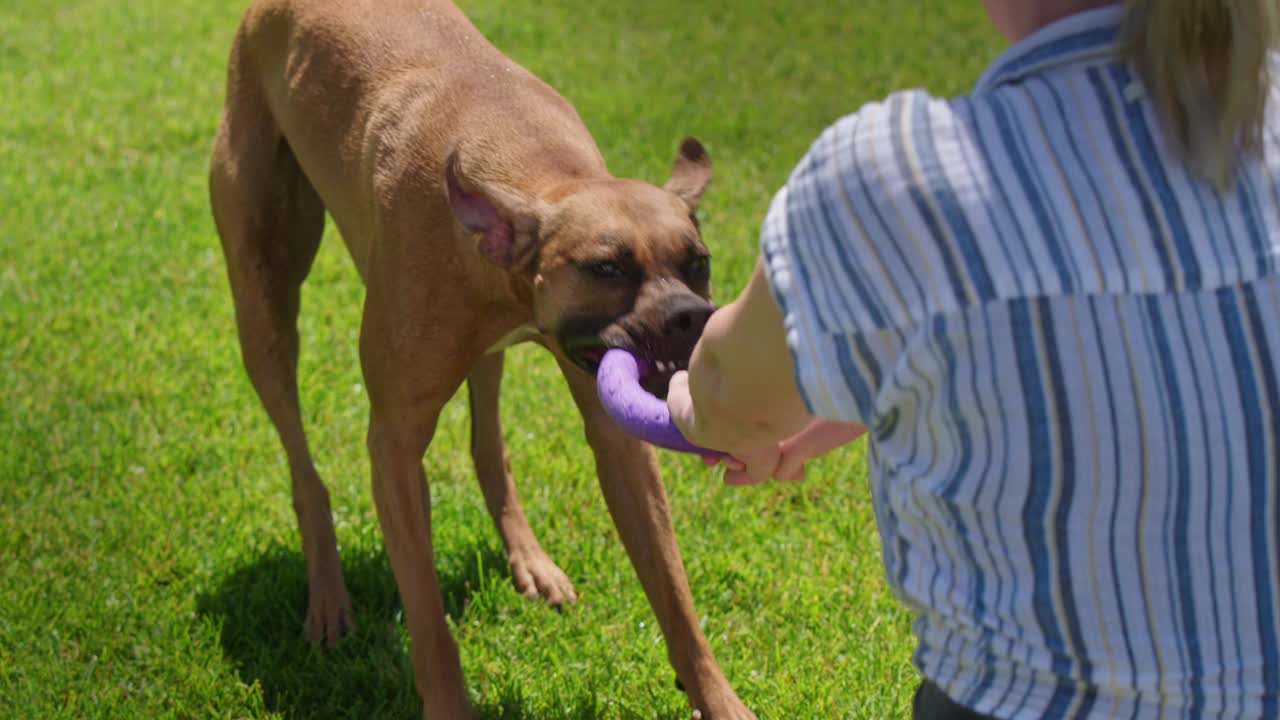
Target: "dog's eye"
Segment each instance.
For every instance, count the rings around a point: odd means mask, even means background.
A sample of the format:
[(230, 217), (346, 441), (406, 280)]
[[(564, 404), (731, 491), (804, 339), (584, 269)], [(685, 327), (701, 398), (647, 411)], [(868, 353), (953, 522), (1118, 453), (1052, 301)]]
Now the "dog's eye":
[(583, 266), (586, 271), (597, 277), (605, 279), (612, 279), (621, 277), (625, 274), (622, 268), (618, 263), (611, 261), (599, 261), (586, 264)]
[(710, 260), (709, 256), (698, 256), (688, 261), (685, 266), (684, 271), (686, 275), (690, 280), (699, 281), (705, 280), (709, 277), (710, 271)]

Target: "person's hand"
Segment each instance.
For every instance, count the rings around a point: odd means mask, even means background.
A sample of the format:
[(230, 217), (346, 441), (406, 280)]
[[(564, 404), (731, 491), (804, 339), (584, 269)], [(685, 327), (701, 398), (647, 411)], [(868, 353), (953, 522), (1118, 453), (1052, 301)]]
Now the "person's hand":
[[(769, 479), (776, 469), (781, 455), (776, 445), (771, 448), (744, 451), (734, 454), (701, 456), (704, 464), (713, 467), (723, 464), (726, 469), (724, 480), (727, 484), (742, 485), (759, 483)], [(689, 442), (699, 444), (697, 428), (687, 371), (679, 371), (673, 375), (669, 382), (666, 400), (672, 421)]]
[(775, 478), (782, 481), (798, 481), (804, 478), (804, 462), (851, 442), (865, 434), (866, 428), (862, 424), (816, 419), (800, 432), (779, 444), (780, 456), (774, 474)]
[(722, 465), (725, 467), (724, 482), (730, 485), (745, 485), (758, 484), (768, 480), (776, 475), (782, 457), (781, 446), (777, 444), (763, 448), (734, 452), (724, 456), (703, 456), (703, 462), (710, 466)]
[(724, 465), (725, 469), (724, 481), (731, 485), (757, 484), (771, 478), (782, 482), (795, 482), (803, 479), (805, 462), (855, 440), (867, 431), (861, 424), (824, 420), (814, 420), (799, 433), (775, 445), (756, 449), (735, 451), (726, 456), (704, 456), (702, 461), (709, 466)]

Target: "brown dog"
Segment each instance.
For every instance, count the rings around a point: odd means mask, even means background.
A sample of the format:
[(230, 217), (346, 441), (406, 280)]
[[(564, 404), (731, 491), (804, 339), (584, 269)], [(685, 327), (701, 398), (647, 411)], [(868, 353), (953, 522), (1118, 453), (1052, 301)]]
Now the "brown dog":
[(466, 379), (470, 390), (473, 458), (489, 510), (507, 548), (515, 586), (554, 605), (575, 600), (573, 586), (536, 540), (517, 500), (499, 424), (498, 401), (503, 346), (524, 340), (539, 342), (556, 355), (583, 418), (606, 503), (667, 641), (669, 658), (694, 707), (711, 718), (753, 718), (726, 681), (698, 625), (653, 451), (622, 432), (602, 411), (594, 387), (594, 369), (607, 345), (631, 346), (666, 370), (648, 381), (661, 394), (673, 369), (686, 362), (710, 309), (708, 256), (693, 211), (712, 174), (710, 160), (697, 140), (685, 139), (664, 187), (612, 177), (576, 111), (555, 91), (493, 48), (453, 5), (443, 0), (256, 0), (243, 19), (230, 55), (226, 103), (213, 149), (210, 199), (225, 254), (245, 367), (286, 449), (309, 577), (306, 631), (312, 640), (332, 645), (351, 625), (350, 609), (325, 489), (313, 465), (301, 421), (296, 383), (299, 293), (321, 239), (326, 210), (334, 219), (367, 289), (359, 349), (371, 407), (368, 437), (375, 503), (411, 634), (416, 683), (429, 718), (463, 718), (468, 709), (456, 646), (449, 634), (433, 559), (429, 494), (421, 464), (442, 407)]

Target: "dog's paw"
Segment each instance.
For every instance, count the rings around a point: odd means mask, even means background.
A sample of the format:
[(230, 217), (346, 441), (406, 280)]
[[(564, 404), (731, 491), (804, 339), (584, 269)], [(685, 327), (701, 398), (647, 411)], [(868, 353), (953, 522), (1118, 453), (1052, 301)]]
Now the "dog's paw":
[[(755, 715), (736, 695), (731, 688), (726, 687), (712, 695), (708, 695), (701, 698), (690, 697), (691, 708), (691, 717), (695, 720), (757, 720)], [(677, 685), (679, 689), (684, 690), (679, 680), (677, 678)]]
[(690, 716), (692, 720), (757, 720), (756, 715), (739, 701), (717, 710), (704, 711), (698, 708), (693, 709)]
[(567, 576), (541, 548), (531, 550), (511, 552), (509, 560), (513, 582), (517, 591), (529, 598), (543, 598), (552, 608), (560, 609), (563, 605), (575, 603), (577, 598), (573, 585)]
[(311, 592), (303, 630), (306, 637), (310, 643), (327, 648), (331, 648), (354, 628), (353, 616), (350, 599), (344, 584), (340, 580), (337, 586)]

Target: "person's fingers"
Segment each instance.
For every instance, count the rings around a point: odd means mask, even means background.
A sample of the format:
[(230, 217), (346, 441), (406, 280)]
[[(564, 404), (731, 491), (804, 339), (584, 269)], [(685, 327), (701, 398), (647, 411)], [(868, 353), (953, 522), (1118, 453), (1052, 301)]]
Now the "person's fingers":
[(805, 469), (804, 464), (806, 459), (798, 455), (792, 455), (784, 454), (774, 475), (776, 480), (783, 482), (795, 482), (803, 480)]
[(730, 456), (704, 455), (700, 457), (704, 464), (709, 467), (714, 467), (722, 465), (731, 470), (742, 470), (746, 467), (742, 462)]
[(866, 432), (866, 428), (859, 424), (817, 420), (794, 436), (780, 443), (784, 459), (792, 458), (801, 463), (807, 459), (821, 455), (856, 439)]
[(804, 454), (804, 447), (798, 447), (789, 439), (780, 444), (782, 451), (775, 477), (781, 481), (793, 481), (803, 479), (804, 463), (809, 459), (809, 455)]
[(770, 447), (738, 452), (724, 457), (722, 462), (725, 468), (724, 483), (731, 485), (748, 485), (761, 483), (772, 477), (780, 459), (779, 447), (775, 445)]
[(754, 483), (761, 483), (770, 480), (774, 475), (776, 468), (776, 463), (765, 465), (748, 466), (745, 471)]
[(781, 452), (777, 445), (737, 453), (736, 458), (742, 461), (745, 466), (745, 471), (755, 483), (763, 482), (773, 477), (781, 457)]
[(866, 428), (858, 424), (821, 420), (816, 420), (803, 430), (779, 444), (781, 455), (774, 477), (780, 481), (792, 482), (802, 480), (804, 476), (804, 465), (807, 460), (824, 454), (856, 439), (866, 432)]
[(726, 470), (724, 477), (724, 483), (728, 485), (737, 486), (742, 486), (758, 484), (759, 481), (754, 479), (751, 475), (744, 470)]

